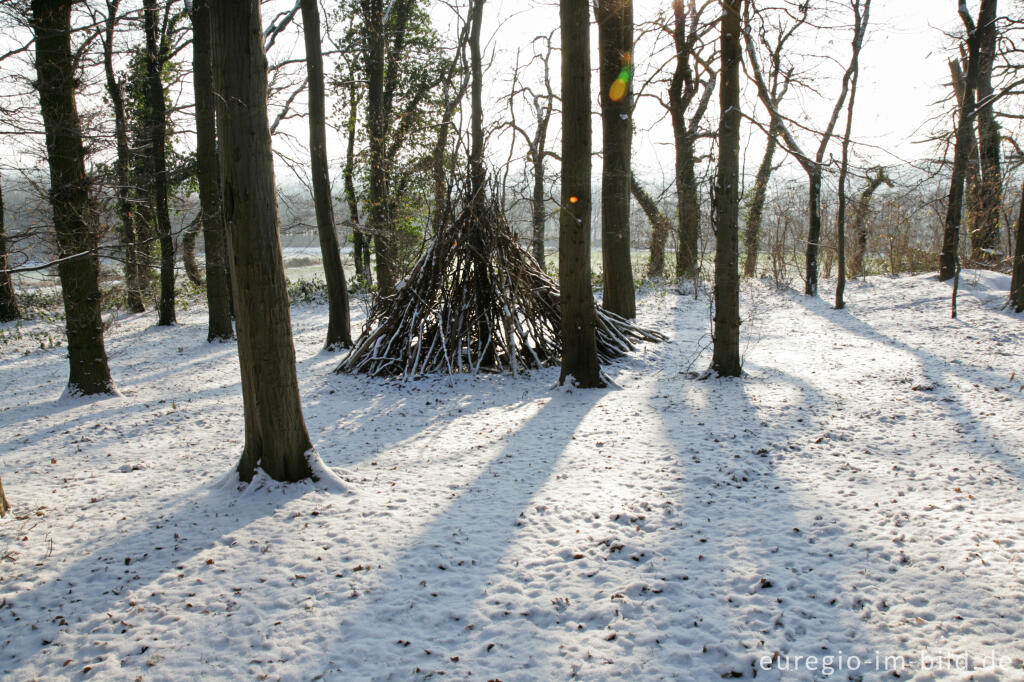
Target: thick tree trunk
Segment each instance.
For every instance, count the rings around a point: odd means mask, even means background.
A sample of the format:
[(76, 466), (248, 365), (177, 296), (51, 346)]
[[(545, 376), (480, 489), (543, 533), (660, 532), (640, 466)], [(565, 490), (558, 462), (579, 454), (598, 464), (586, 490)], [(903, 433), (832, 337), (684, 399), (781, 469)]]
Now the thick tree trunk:
[(979, 35), (979, 65), (977, 87), (977, 101), (982, 105), (977, 108), (978, 130), (981, 182), (979, 189), (980, 209), (979, 221), (971, 235), (972, 260), (982, 263), (993, 264), (999, 260), (999, 223), (1002, 193), (1002, 177), (1000, 155), (1001, 131), (995, 115), (994, 106), (990, 99), (993, 94), (992, 77), (997, 48), (998, 29), (996, 23), (998, 13), (996, 0), (982, 0), (979, 13), (977, 31)]
[[(977, 229), (982, 223), (982, 182), (978, 140), (972, 123), (969, 129), (968, 154), (965, 171), (965, 178), (966, 186), (964, 196), (964, 209), (966, 213), (965, 228), (972, 237), (977, 234)], [(949, 65), (951, 73), (953, 86), (958, 107), (962, 107), (966, 86), (966, 78), (959, 60), (950, 60)]]
[(213, 80), (210, 5), (210, 0), (193, 0), (193, 77), (196, 117), (198, 178), (205, 252), (208, 313), (208, 341), (228, 340), (233, 337), (231, 294), (228, 267), (228, 249), (221, 203), (220, 170), (217, 152), (215, 100)]
[(0, 518), (4, 517), (8, 512), (10, 508), (9, 504), (4, 492), (2, 483), (2, 479), (0, 479)]
[(35, 36), (37, 81), (45, 131), (50, 173), (50, 192), (59, 256), (62, 260), (58, 268), (65, 311), (70, 371), (67, 391), (68, 395), (90, 395), (114, 392), (104, 347), (99, 283), (98, 238), (98, 217), (89, 195), (89, 181), (85, 172), (83, 141), (74, 93), (76, 73), (70, 46), (70, 28), (71, 0), (31, 0), (31, 23)]
[(143, 300), (144, 274), (140, 259), (135, 211), (131, 199), (131, 186), (130, 179), (131, 155), (124, 98), (123, 85), (118, 81), (113, 62), (113, 43), (120, 0), (107, 0), (107, 19), (103, 43), (107, 93), (114, 113), (114, 128), (117, 156), (115, 162), (117, 209), (121, 224), (120, 237), (124, 258), (126, 301), (129, 312), (140, 313), (146, 311)]
[(779, 134), (779, 127), (778, 116), (772, 114), (766, 148), (755, 178), (753, 193), (745, 227), (744, 240), (746, 253), (743, 273), (745, 277), (755, 277), (760, 247), (760, 232), (767, 195), (768, 186), (773, 170), (774, 155), (777, 148), (777, 138)]
[(560, 14), (562, 53), (562, 108), (563, 112), (561, 208), (560, 217), (559, 271), (562, 347), (561, 383), (571, 376), (575, 385), (584, 388), (604, 387), (596, 346), (594, 299), (591, 284), (590, 247), (591, 194), (590, 182), (591, 170), (592, 130), (590, 112), (590, 48), (589, 31), (580, 28), (589, 26), (588, 0), (560, 0)]
[(352, 347), (348, 293), (336, 231), (327, 157), (324, 75), (321, 45), (318, 0), (301, 0), (301, 9), (306, 52), (306, 60), (308, 80), (311, 170), (317, 225), (328, 295), (329, 317), (325, 349), (332, 350)]
[(943, 243), (940, 261), (939, 279), (943, 281), (956, 277), (959, 259), (958, 255), (963, 208), (964, 188), (968, 157), (971, 153), (970, 140), (972, 133), (972, 124), (975, 114), (975, 95), (979, 74), (979, 59), (980, 39), (964, 3), (961, 7), (961, 16), (967, 28), (968, 64), (964, 87), (964, 95), (960, 110), (954, 149), (954, 156), (944, 228)]
[(740, 126), (742, 119), (740, 104), (740, 64), (742, 57), (740, 37), (742, 0), (723, 0), (720, 51), (721, 58), (720, 95), (719, 157), (715, 199), (716, 231), (716, 250), (714, 288), (715, 311), (714, 318), (712, 370), (720, 376), (739, 376), (741, 372), (739, 337), (740, 328), (738, 247)]
[(236, 300), (238, 349), (245, 416), (245, 447), (237, 469), (241, 480), (250, 481), (258, 467), (274, 480), (293, 481), (313, 476), (307, 456), (312, 447), (302, 415), (290, 323), (290, 311), (279, 236), (273, 162), (267, 112), (266, 64), (259, 0), (232, 3), (221, 0), (211, 5), (215, 83), (217, 92), (217, 127), (223, 184), (224, 215), (231, 244), (233, 289)]
[(1010, 303), (1017, 313), (1024, 311), (1024, 184), (1021, 186), (1021, 203), (1015, 230), (1015, 243), (1010, 296)]
[(675, 142), (675, 162), (678, 222), (678, 238), (675, 274), (678, 279), (691, 279), (697, 276), (699, 264), (700, 208), (699, 195), (694, 166), (695, 158), (692, 136), (688, 132), (684, 115), (680, 114), (678, 119), (673, 109), (673, 122)]
[(654, 200), (639, 183), (636, 179), (635, 174), (630, 175), (630, 186), (632, 194), (642, 209), (651, 225), (650, 251), (647, 273), (649, 277), (661, 277), (664, 273), (664, 265), (665, 245), (671, 224), (661, 211)]
[(635, 290), (631, 261), (630, 218), (630, 172), (632, 129), (632, 110), (631, 78), (623, 76), (632, 73), (633, 25), (632, 0), (598, 0), (593, 7), (598, 25), (599, 55), (600, 60), (599, 79), (602, 129), (603, 133), (602, 215), (603, 308), (628, 319), (636, 317)]
[(5, 218), (2, 186), (0, 186), (0, 322), (7, 322), (20, 319), (21, 315), (19, 308), (11, 274), (8, 270), (9, 266), (8, 249), (5, 228)]
[(152, 175), (150, 191), (151, 201), (155, 214), (161, 254), (160, 271), (160, 294), (158, 326), (175, 325), (175, 246), (169, 214), (166, 157), (166, 105), (162, 78), (163, 50), (159, 24), (160, 11), (156, 0), (143, 0), (146, 41), (146, 76), (148, 88), (148, 100), (147, 104), (149, 157)]

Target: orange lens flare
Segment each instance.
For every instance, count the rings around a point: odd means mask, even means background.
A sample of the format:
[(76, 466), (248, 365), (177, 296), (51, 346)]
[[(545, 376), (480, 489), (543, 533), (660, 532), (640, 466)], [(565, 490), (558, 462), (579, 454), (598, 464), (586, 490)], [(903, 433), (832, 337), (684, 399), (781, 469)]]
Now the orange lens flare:
[(574, 204), (578, 203), (579, 199), (575, 196), (570, 196), (569, 198), (569, 202), (573, 204)]

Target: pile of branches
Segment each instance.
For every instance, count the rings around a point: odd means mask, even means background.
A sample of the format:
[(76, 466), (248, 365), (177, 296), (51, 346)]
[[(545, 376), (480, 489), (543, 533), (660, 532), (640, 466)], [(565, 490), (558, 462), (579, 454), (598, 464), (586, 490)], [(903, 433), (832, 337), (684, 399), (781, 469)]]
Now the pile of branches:
[[(449, 217), (393, 295), (376, 300), (360, 337), (336, 371), (408, 378), (435, 373), (519, 372), (524, 369), (558, 364), (561, 353), (559, 288), (520, 244), (497, 205), (490, 201), (467, 205), (454, 219)], [(642, 328), (615, 314), (596, 307), (596, 330), (598, 353), (603, 364), (632, 351), (639, 341), (659, 342), (666, 338), (659, 332)]]

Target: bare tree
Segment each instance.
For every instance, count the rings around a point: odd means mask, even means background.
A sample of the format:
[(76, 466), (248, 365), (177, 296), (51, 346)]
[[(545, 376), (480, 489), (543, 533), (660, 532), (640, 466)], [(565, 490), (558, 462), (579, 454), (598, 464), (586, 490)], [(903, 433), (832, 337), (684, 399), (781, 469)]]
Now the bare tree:
[(854, 37), (852, 49), (850, 91), (847, 109), (845, 131), (842, 139), (840, 169), (838, 183), (838, 203), (836, 223), (837, 231), (838, 280), (835, 295), (835, 309), (841, 309), (845, 307), (844, 295), (846, 283), (846, 186), (849, 167), (849, 150), (851, 139), (854, 109), (859, 75), (859, 58), (863, 43), (863, 36), (869, 19), (871, 0), (863, 0), (863, 11), (859, 0), (854, 0), (851, 5), (854, 13)]
[(1015, 246), (1012, 270), (1012, 275), (1010, 297), (1010, 303), (1016, 312), (1024, 312), (1024, 184), (1022, 184), (1021, 193), (1021, 204), (1015, 229)]
[(168, 181), (166, 151), (167, 117), (163, 79), (163, 68), (168, 58), (168, 46), (165, 32), (166, 16), (170, 11), (169, 5), (162, 11), (156, 0), (143, 0), (144, 25), (146, 40), (146, 78), (148, 86), (147, 112), (149, 150), (147, 156), (150, 166), (151, 180), (150, 195), (156, 219), (161, 252), (159, 317), (158, 325), (175, 325), (175, 246), (168, 204)]
[(740, 127), (742, 120), (740, 100), (740, 85), (742, 53), (741, 29), (743, 0), (722, 0), (719, 100), (720, 104), (719, 157), (714, 200), (716, 243), (714, 290), (715, 311), (714, 316), (712, 370), (719, 376), (739, 377), (742, 371), (739, 341), (740, 318), (739, 311), (739, 251), (738, 244)]
[(599, 81), (603, 141), (602, 150), (603, 156), (601, 201), (602, 205), (601, 222), (603, 277), (603, 308), (628, 319), (636, 317), (635, 291), (631, 260), (630, 219), (630, 190), (632, 125), (633, 15), (632, 0), (594, 0), (594, 14), (598, 25)]
[(131, 194), (130, 170), (132, 163), (123, 80), (119, 79), (113, 62), (115, 33), (120, 19), (120, 0), (106, 0), (106, 13), (102, 35), (103, 59), (107, 94), (113, 111), (116, 154), (114, 165), (118, 216), (120, 220), (120, 239), (122, 246), (124, 262), (126, 301), (128, 309), (135, 314), (145, 310), (142, 294), (144, 287), (145, 272), (140, 253), (137, 217)]
[(215, 85), (217, 92), (217, 121), (223, 188), (224, 210), (234, 263), (232, 274), (236, 306), (239, 358), (245, 418), (245, 446), (237, 469), (241, 480), (250, 481), (258, 467), (274, 480), (293, 481), (313, 476), (309, 456), (312, 447), (302, 414), (291, 331), (289, 305), (278, 231), (276, 192), (267, 107), (267, 69), (259, 0), (242, 3), (221, 1), (211, 3)]
[[(535, 92), (530, 86), (518, 86), (519, 77), (518, 68), (513, 77), (513, 90), (509, 99), (510, 125), (523, 139), (527, 147), (527, 160), (530, 164), (532, 173), (531, 212), (531, 251), (541, 268), (546, 270), (545, 253), (545, 230), (547, 218), (546, 163), (547, 158), (561, 159), (557, 153), (547, 148), (549, 126), (554, 108), (555, 95), (550, 81), (550, 60), (553, 49), (553, 32), (534, 40), (544, 40), (546, 48), (538, 54), (543, 67), (543, 90)], [(515, 117), (514, 96), (520, 92), (530, 98), (535, 119), (535, 124), (532, 134), (518, 124)]]
[(884, 167), (877, 166), (872, 169), (875, 174), (867, 176), (868, 183), (862, 191), (854, 208), (854, 219), (853, 232), (856, 240), (848, 264), (847, 272), (850, 277), (862, 276), (865, 272), (865, 260), (867, 255), (868, 243), (867, 217), (871, 199), (876, 190), (883, 184), (892, 187), (894, 183), (888, 176)]
[[(960, 106), (954, 150), (954, 157), (951, 175), (940, 264), (939, 279), (943, 281), (953, 279), (959, 272), (959, 256), (960, 230), (962, 221), (965, 178), (969, 156), (972, 152), (971, 143), (973, 121), (976, 115), (976, 92), (980, 69), (980, 51), (981, 37), (965, 2), (960, 2), (958, 12), (967, 32), (967, 70), (963, 86), (963, 95)], [(985, 3), (993, 0), (981, 0)]]
[(75, 99), (76, 72), (70, 44), (70, 17), (72, 0), (32, 0), (30, 22), (35, 38), (37, 83), (45, 132), (50, 175), (50, 194), (59, 255), (58, 269), (65, 312), (70, 369), (67, 393), (71, 395), (94, 395), (114, 392), (104, 347), (97, 249), (99, 242), (98, 216), (89, 193), (89, 181), (86, 175), (81, 127)]
[(771, 175), (775, 171), (774, 159), (778, 144), (781, 120), (778, 108), (786, 94), (793, 76), (794, 67), (785, 65), (785, 45), (802, 23), (802, 19), (798, 19), (786, 29), (779, 31), (773, 44), (768, 41), (767, 32), (762, 29), (759, 33), (759, 40), (769, 52), (768, 70), (767, 79), (770, 86), (770, 97), (774, 107), (769, 113), (766, 147), (756, 174), (751, 198), (745, 222), (744, 243), (746, 254), (744, 266), (744, 277), (756, 277), (756, 269), (760, 248), (760, 233)]
[[(757, 50), (751, 27), (753, 23), (751, 15), (755, 12), (754, 3), (750, 2), (747, 7), (752, 10), (746, 17), (744, 36), (746, 42), (751, 74), (757, 89), (759, 99), (768, 111), (779, 115), (779, 128), (787, 150), (802, 167), (808, 178), (808, 197), (809, 223), (805, 259), (805, 294), (817, 296), (819, 256), (822, 226), (821, 201), (824, 158), (848, 94), (850, 81), (853, 71), (852, 61), (843, 74), (840, 92), (835, 101), (829, 121), (824, 130), (814, 134), (818, 139), (818, 146), (813, 157), (804, 151), (793, 134), (790, 123), (781, 113), (771, 97), (771, 91), (757, 55)], [(794, 21), (805, 22), (811, 3), (801, 3), (797, 8), (797, 17)], [(859, 51), (866, 26), (855, 28), (853, 41)], [(861, 0), (851, 0), (851, 6), (860, 4)]]
[(999, 221), (1003, 186), (1000, 154), (1001, 134), (999, 124), (996, 119), (994, 104), (993, 72), (997, 51), (997, 40), (999, 36), (997, 0), (981, 0), (976, 30), (978, 37), (977, 123), (981, 181), (979, 189), (979, 221), (971, 235), (972, 261), (992, 264), (998, 260), (999, 244)]
[(327, 155), (324, 73), (321, 46), (318, 0), (301, 0), (301, 9), (305, 42), (309, 95), (309, 122), (311, 167), (317, 226), (328, 292), (329, 318), (325, 348), (329, 350), (352, 347), (348, 292), (341, 260), (335, 224)]
[(591, 193), (590, 183), (591, 169), (592, 133), (590, 111), (590, 48), (589, 31), (580, 28), (590, 26), (588, 0), (560, 0), (560, 15), (562, 58), (562, 162), (559, 258), (559, 272), (562, 348), (561, 384), (571, 375), (576, 386), (583, 388), (604, 387), (605, 383), (601, 375), (596, 342), (594, 301), (591, 286), (590, 243)]
[(217, 155), (215, 95), (213, 81), (210, 5), (210, 0), (194, 0), (192, 12), (193, 34), (193, 75), (197, 145), (197, 170), (205, 251), (208, 313), (208, 341), (232, 339), (234, 333), (232, 325), (227, 243), (221, 197), (219, 160)]
[(643, 187), (636, 178), (635, 172), (630, 174), (630, 187), (632, 195), (637, 201), (651, 225), (650, 254), (647, 272), (649, 277), (660, 277), (664, 271), (664, 261), (665, 245), (668, 234), (672, 226), (671, 222), (663, 213), (655, 200)]

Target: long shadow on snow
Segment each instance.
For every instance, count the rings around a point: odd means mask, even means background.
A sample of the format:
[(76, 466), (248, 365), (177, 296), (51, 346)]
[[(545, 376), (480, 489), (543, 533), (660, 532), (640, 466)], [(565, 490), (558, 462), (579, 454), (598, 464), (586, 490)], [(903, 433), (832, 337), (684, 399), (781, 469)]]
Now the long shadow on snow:
[[(396, 645), (390, 658), (376, 661), (375, 668), (403, 678), (413, 674), (413, 667), (443, 667), (458, 676), (460, 668), (446, 657), (461, 650), (464, 666), (471, 663), (477, 671), (486, 665), (483, 660), (469, 661), (467, 638), (473, 634), (465, 628), (477, 601), (485, 599), (485, 590), (490, 578), (502, 570), (502, 560), (514, 541), (520, 514), (549, 479), (576, 429), (604, 393), (600, 391), (578, 391), (571, 394), (557, 394), (508, 439), (502, 448), (452, 503), (430, 520), (390, 566), (385, 566), (374, 588), (361, 597), (374, 605), (346, 613), (340, 624), (340, 643), (349, 656), (365, 647), (367, 655), (378, 653), (377, 642), (393, 643), (410, 637), (410, 630), (435, 633), (429, 641), (418, 641), (408, 649)], [(468, 601), (451, 609), (439, 609), (436, 604), (453, 603), (452, 594), (465, 594)], [(346, 672), (336, 669), (327, 669), (327, 678)], [(436, 656), (423, 656), (423, 650), (431, 650)], [(412, 602), (406, 601), (410, 592), (416, 594)]]
[[(52, 657), (58, 654), (43, 651), (51, 642), (60, 652), (62, 632), (72, 631), (79, 635), (96, 631), (96, 646), (103, 647), (103, 640), (116, 636), (103, 630), (102, 625), (121, 620), (133, 620), (136, 611), (132, 600), (147, 600), (157, 596), (156, 585), (162, 580), (173, 580), (174, 589), (180, 591), (186, 577), (178, 578), (182, 567), (188, 571), (187, 581), (194, 581), (198, 574), (207, 579), (215, 569), (207, 565), (187, 565), (200, 553), (226, 543), (224, 538), (264, 517), (271, 516), (288, 502), (315, 490), (310, 484), (298, 484), (238, 492), (223, 479), (174, 495), (178, 503), (133, 525), (139, 529), (111, 540), (105, 537), (76, 549), (77, 560), (61, 569), (57, 577), (46, 584), (18, 594), (0, 612), (0, 632), (11, 633), (11, 643), (5, 650), (21, 663), (39, 654)], [(7, 656), (0, 656), (0, 670), (12, 673), (18, 669)], [(91, 612), (83, 612), (80, 594), (89, 595)], [(67, 626), (55, 625), (60, 617), (67, 620)], [(21, 605), (28, 597), (33, 601), (31, 607)], [(197, 604), (196, 612), (203, 610), (203, 604)], [(164, 499), (153, 503), (159, 508)], [(251, 560), (261, 562), (260, 554)]]
[(945, 394), (944, 397), (925, 397), (933, 391), (926, 390), (918, 393), (916, 400), (927, 400), (941, 406), (948, 416), (952, 426), (961, 425), (969, 432), (975, 432), (988, 441), (989, 447), (975, 449), (978, 454), (996, 461), (1006, 471), (1019, 480), (1024, 481), (1024, 461), (1010, 453), (1014, 448), (1013, 443), (1008, 443), (986, 426), (970, 408), (957, 398), (956, 388), (943, 380), (944, 376), (951, 375), (964, 381), (972, 383), (977, 380), (970, 375), (974, 374), (993, 385), (1006, 382), (1006, 377), (976, 366), (956, 366), (922, 348), (910, 345), (883, 333), (856, 317), (849, 311), (836, 311), (818, 298), (809, 299), (803, 296), (791, 296), (792, 300), (807, 310), (823, 319), (867, 340), (876, 341), (909, 354), (918, 360), (927, 379), (934, 382), (937, 394)]
[[(650, 599), (650, 608), (661, 612), (669, 620), (671, 637), (650, 654), (694, 673), (689, 679), (753, 673), (768, 679), (815, 678), (815, 673), (759, 669), (761, 655), (822, 655), (869, 651), (870, 637), (854, 613), (854, 595), (846, 594), (846, 579), (860, 568), (861, 560), (848, 546), (842, 525), (825, 503), (815, 507), (793, 497), (787, 481), (777, 473), (776, 462), (796, 455), (791, 444), (807, 440), (809, 425), (803, 422), (824, 399), (802, 381), (796, 386), (806, 408), (774, 412), (758, 407), (751, 399), (761, 380), (746, 375), (743, 379), (709, 379), (701, 383), (670, 377), (657, 384), (660, 394), (696, 398), (707, 407), (695, 409), (684, 403), (662, 408), (669, 441), (675, 445), (674, 484), (667, 486), (675, 507), (666, 516), (657, 553), (664, 557), (661, 593)], [(842, 635), (833, 638), (836, 620), (844, 622)]]

